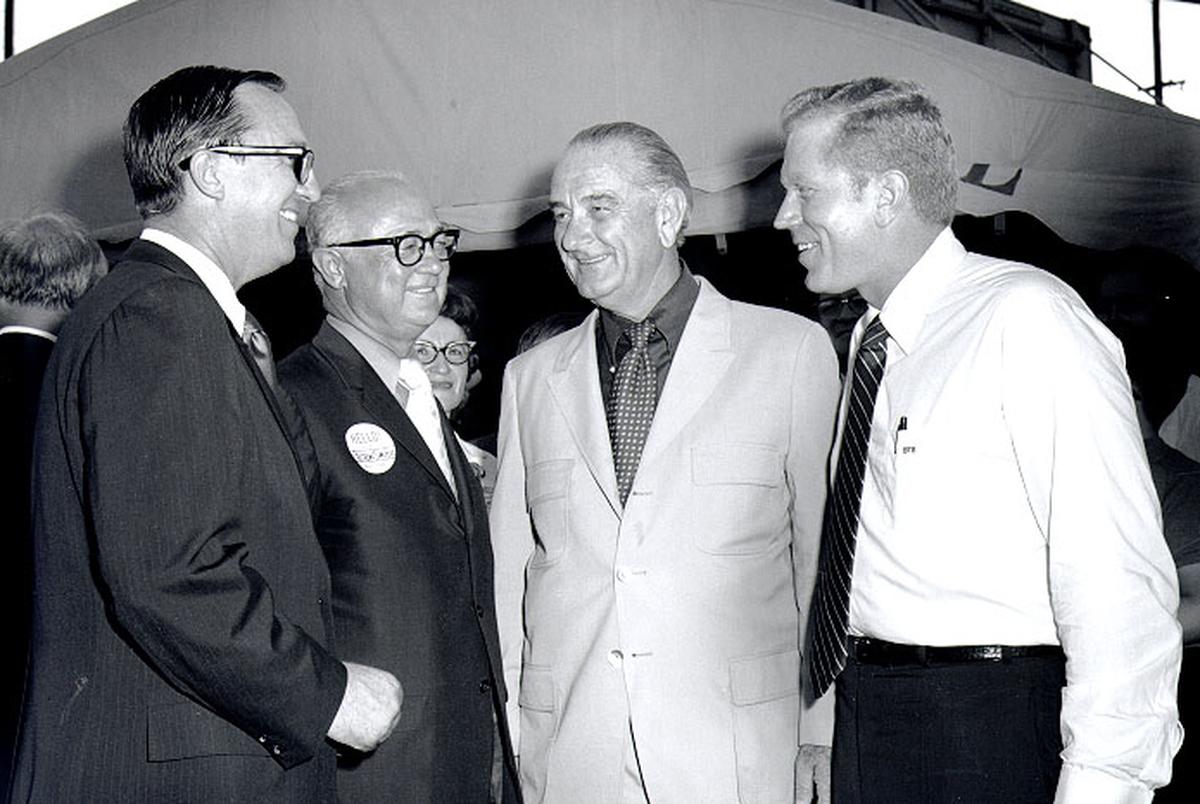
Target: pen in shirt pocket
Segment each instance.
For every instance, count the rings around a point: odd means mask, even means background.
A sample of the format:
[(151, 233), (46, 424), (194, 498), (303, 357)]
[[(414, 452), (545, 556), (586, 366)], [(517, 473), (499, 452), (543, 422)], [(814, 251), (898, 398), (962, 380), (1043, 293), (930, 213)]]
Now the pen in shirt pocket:
[(907, 416), (902, 415), (899, 418), (894, 437), (894, 454), (901, 455), (915, 453), (916, 447), (911, 444), (911, 439), (909, 433)]

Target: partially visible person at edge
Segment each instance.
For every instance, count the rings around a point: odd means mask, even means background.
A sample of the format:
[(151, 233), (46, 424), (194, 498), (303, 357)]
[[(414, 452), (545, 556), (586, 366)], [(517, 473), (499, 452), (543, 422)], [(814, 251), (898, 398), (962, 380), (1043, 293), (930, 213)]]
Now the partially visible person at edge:
[(851, 340), (851, 360), (831, 467), (833, 476), (809, 631), (814, 692), (824, 692), (836, 677), (836, 729), (833, 742), (833, 800), (840, 802), (1147, 802), (1166, 780), (1181, 739), (1174, 694), (1181, 653), (1176, 577), (1163, 535), (1119, 344), (1069, 287), (1037, 268), (967, 252), (948, 228), (954, 214), (957, 174), (953, 146), (933, 99), (911, 82), (870, 78), (803, 90), (784, 105), (785, 154), (781, 178), (786, 193), (774, 225), (791, 233), (810, 291), (835, 294), (856, 288), (869, 305)]
[(1185, 740), (1174, 760), (1171, 782), (1155, 793), (1155, 804), (1192, 804), (1200, 787), (1196, 728), (1200, 728), (1200, 464), (1164, 442), (1158, 431), (1165, 417), (1176, 406), (1188, 382), (1189, 365), (1170, 344), (1186, 343), (1194, 325), (1195, 301), (1187, 291), (1193, 268), (1154, 249), (1132, 248), (1113, 253), (1111, 265), (1101, 270), (1094, 306), (1097, 315), (1122, 341), (1149, 467), (1162, 510), (1164, 534), (1176, 568), (1180, 592), (1179, 616), (1184, 648), (1178, 688), (1179, 718), (1185, 729)]
[(330, 578), (313, 529), (307, 484), (315, 468), (294, 410), (276, 390), (268, 340), (235, 297), (236, 288), (293, 260), (295, 237), (310, 204), (320, 196), (303, 130), (275, 73), (204, 66), (180, 69), (153, 85), (132, 105), (124, 128), (124, 152), (133, 195), (146, 226), (115, 268), (86, 294), (62, 328), (46, 373), (38, 415), (34, 466), (32, 647), (11, 800), (26, 802), (335, 802), (335, 744), (369, 752), (388, 736), (399, 718), (401, 690), (391, 673), (339, 660), (333, 652)]
[(0, 790), (6, 790), (11, 768), (25, 668), (30, 610), (30, 479), (34, 426), (43, 374), (59, 329), (74, 305), (92, 283), (107, 271), (107, 261), (101, 248), (80, 222), (65, 213), (45, 212), (0, 226), (0, 424), (4, 429), (0, 442), (5, 445), (0, 458), (0, 509), (7, 519), (8, 551), (3, 582), (4, 608), (13, 627), (9, 637), (10, 655), (20, 660), (6, 662), (0, 678)]
[(582, 323), (511, 360), (503, 381), (498, 480), (492, 512), (498, 606), (508, 685), (519, 688), (519, 707), (509, 707), (512, 730), (520, 732), (521, 781), (528, 799), (549, 802), (706, 802), (811, 800), (815, 772), (828, 752), (812, 745), (832, 729), (811, 712), (801, 712), (801, 643), (814, 570), (837, 388), (837, 365), (828, 336), (817, 324), (787, 312), (731, 301), (684, 267), (677, 251), (693, 198), (683, 164), (658, 133), (628, 122), (595, 125), (575, 135), (554, 171), (550, 195), (556, 242), (566, 271), (580, 294), (598, 307)]
[(490, 543), (484, 494), (436, 401), (428, 377), (411, 355), (415, 342), (437, 316), (445, 297), (449, 260), (457, 245), (458, 231), (442, 225), (428, 199), (402, 174), (373, 171), (349, 174), (332, 182), (310, 212), (307, 231), (315, 278), (327, 315), (315, 338), (281, 363), (280, 379), (295, 398), (309, 424), (321, 471), (316, 514), (317, 532), (332, 574), (334, 622), (341, 656), (389, 669), (399, 678), (405, 693), (405, 710), (396, 734), (370, 756), (344, 755), (339, 765), (338, 793), (344, 804), (499, 802), (518, 804), (516, 770), (504, 718), (505, 692), (496, 626)]
[[(471, 388), (481, 379), (475, 336), (478, 319), (478, 309), (471, 296), (451, 285), (447, 285), (445, 301), (438, 316), (413, 344), (412, 354), (423, 366), (430, 379), (433, 393), (452, 423), (456, 413), (465, 405)], [(496, 481), (496, 456), (482, 447), (463, 439), (456, 432), (456, 439), (482, 486), (486, 501), (490, 508)]]

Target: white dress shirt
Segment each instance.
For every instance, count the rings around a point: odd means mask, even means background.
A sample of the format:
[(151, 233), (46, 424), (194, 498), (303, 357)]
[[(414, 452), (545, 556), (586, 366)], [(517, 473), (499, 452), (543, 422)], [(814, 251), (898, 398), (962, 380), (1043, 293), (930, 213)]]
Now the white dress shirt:
[(214, 297), (239, 337), (244, 329), (246, 309), (241, 303), (229, 278), (214, 261), (198, 249), (175, 235), (152, 227), (146, 227), (140, 234), (140, 238), (165, 248), (188, 265)]
[[(1061, 644), (1068, 658), (1061, 722), (1064, 746), (1058, 802), (1149, 801), (1152, 789), (1166, 781), (1182, 737), (1174, 697), (1181, 653), (1177, 584), (1124, 369), (1122, 348), (1071, 289), (1047, 273), (1028, 266), (968, 253), (947, 228), (891, 293), (880, 314), (890, 337), (887, 362), (872, 422), (853, 574), (849, 621), (850, 633), (902, 643), (929, 645)], [(852, 357), (875, 310), (869, 309), (852, 335)]]

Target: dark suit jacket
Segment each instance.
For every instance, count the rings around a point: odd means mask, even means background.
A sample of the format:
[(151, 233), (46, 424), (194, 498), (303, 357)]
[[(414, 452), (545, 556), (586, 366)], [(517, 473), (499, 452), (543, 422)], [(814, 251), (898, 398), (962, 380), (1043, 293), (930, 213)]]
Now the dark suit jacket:
[(28, 640), (28, 622), (30, 601), (29, 532), (30, 482), (33, 430), (42, 377), (54, 344), (50, 339), (32, 334), (11, 332), (0, 335), (0, 466), (0, 510), (3, 514), (3, 541), (6, 557), (0, 583), (0, 601), (12, 627), (8, 636), (9, 658), (0, 667), (0, 784), (7, 788), (17, 725)]
[[(492, 557), (483, 493), (443, 417), (443, 426), (461, 503), (457, 502), (424, 441), (383, 382), (353, 346), (326, 322), (313, 341), (280, 363), (280, 380), (303, 411), (317, 451), (321, 482), (317, 529), (333, 578), (335, 624), (342, 658), (387, 669), (397, 675), (405, 694), (398, 730), (372, 755), (343, 763), (338, 775), (339, 794), (345, 802), (487, 802), (496, 723), (503, 725), (504, 694), (493, 601)], [(381, 437), (370, 454), (359, 453), (370, 473), (351, 454), (346, 432), (354, 425), (366, 423)], [(514, 777), (506, 729), (503, 736), (508, 781)], [(517, 794), (510, 784), (504, 801), (515, 802)]]
[(332, 626), (328, 574), (312, 527), (310, 511), (295, 452), (281, 425), (278, 404), (213, 297), (185, 264), (157, 245), (135, 240), (121, 264), (92, 288), (64, 325), (43, 383), (34, 461), (34, 602), (31, 659), (12, 799), (45, 802), (298, 802), (334, 800), (334, 755), (324, 736), (344, 693), (345, 669), (327, 648)]

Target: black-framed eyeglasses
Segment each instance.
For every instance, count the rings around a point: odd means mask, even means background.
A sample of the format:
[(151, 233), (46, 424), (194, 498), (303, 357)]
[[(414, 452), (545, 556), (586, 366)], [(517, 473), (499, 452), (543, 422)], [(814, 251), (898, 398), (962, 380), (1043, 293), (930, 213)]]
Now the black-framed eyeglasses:
[(440, 347), (430, 341), (422, 340), (416, 340), (412, 347), (412, 355), (422, 364), (432, 364), (437, 358), (438, 354), (443, 354), (447, 362), (453, 365), (460, 365), (467, 363), (476, 344), (476, 341), (457, 341), (448, 343)]
[(424, 256), (426, 247), (431, 246), (435, 258), (444, 261), (450, 259), (457, 249), (460, 233), (458, 229), (444, 229), (428, 237), (413, 233), (407, 233), (384, 238), (376, 238), (329, 244), (325, 247), (363, 247), (389, 245), (393, 247), (397, 259), (402, 266), (411, 267), (419, 263)]
[[(294, 175), (298, 183), (302, 185), (308, 181), (312, 172), (315, 156), (311, 149), (301, 146), (286, 146), (237, 144), (235, 145), (218, 145), (207, 147), (200, 150), (233, 156), (254, 157), (282, 157), (290, 159)], [(186, 171), (194, 154), (179, 162), (179, 167)]]

